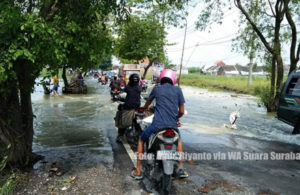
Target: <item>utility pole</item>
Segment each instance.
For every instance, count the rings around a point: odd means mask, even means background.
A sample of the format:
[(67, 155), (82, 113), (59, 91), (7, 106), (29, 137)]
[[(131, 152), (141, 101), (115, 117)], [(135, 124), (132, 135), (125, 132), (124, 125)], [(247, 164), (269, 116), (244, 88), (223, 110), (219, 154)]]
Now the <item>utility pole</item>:
[(183, 60), (185, 45), (186, 36), (187, 26), (187, 19), (185, 18), (186, 23), (185, 24), (185, 31), (184, 35), (183, 46), (181, 58), (180, 69), (178, 83), (178, 87), (180, 85), (181, 75)]

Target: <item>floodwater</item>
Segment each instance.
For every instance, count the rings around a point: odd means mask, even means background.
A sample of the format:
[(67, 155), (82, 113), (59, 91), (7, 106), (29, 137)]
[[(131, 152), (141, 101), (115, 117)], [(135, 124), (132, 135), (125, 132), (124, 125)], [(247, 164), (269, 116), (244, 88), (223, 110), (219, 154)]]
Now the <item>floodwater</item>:
[[(224, 92), (210, 92), (204, 89), (199, 89), (191, 87), (183, 87), (183, 91), (186, 101), (185, 107), (188, 113), (187, 115), (182, 118), (183, 127), (181, 131), (183, 135), (189, 142), (199, 143), (208, 142), (210, 143), (215, 142), (222, 142), (225, 140), (212, 138), (210, 139), (200, 139), (203, 134), (219, 136), (224, 135), (258, 139), (259, 140), (280, 142), (294, 145), (300, 145), (300, 135), (291, 135), (293, 128), (290, 126), (278, 120), (275, 113), (268, 113), (264, 107), (259, 106), (259, 101), (256, 97), (245, 95), (241, 95)], [(224, 127), (224, 124), (229, 124), (229, 114), (236, 110), (240, 110), (240, 118), (236, 120), (237, 130), (229, 129)]]
[[(51, 163), (56, 162), (66, 170), (75, 166), (91, 166), (100, 163), (104, 163), (108, 165), (113, 165), (113, 154), (108, 137), (110, 131), (115, 131), (113, 118), (116, 112), (117, 104), (111, 102), (110, 98), (108, 85), (102, 86), (93, 79), (87, 79), (85, 83), (89, 86), (87, 95), (62, 95), (60, 86), (60, 95), (56, 96), (43, 94), (43, 90), (41, 86), (36, 86), (35, 91), (32, 95), (34, 113), (36, 117), (34, 121), (34, 128), (35, 132), (34, 137), (33, 151), (38, 154), (45, 156), (45, 162)], [(193, 144), (202, 143), (212, 143), (220, 146), (225, 145), (237, 145), (236, 138), (246, 138), (241, 142), (248, 147), (252, 147), (249, 141), (247, 145), (247, 140), (256, 140), (262, 145), (254, 147), (263, 147), (263, 142), (277, 142), (281, 144), (287, 144), (296, 149), (300, 143), (300, 135), (290, 135), (293, 128), (276, 119), (274, 114), (267, 114), (266, 109), (258, 106), (258, 101), (255, 97), (222, 92), (210, 92), (206, 90), (189, 87), (182, 87), (186, 102), (185, 107), (188, 113), (181, 120), (183, 125), (181, 131), (184, 142)], [(238, 130), (225, 129), (224, 124), (229, 124), (229, 117), (230, 113), (240, 108), (240, 118), (236, 121)], [(35, 165), (36, 170), (39, 170), (43, 163), (40, 162)]]
[[(60, 95), (56, 96), (52, 95), (44, 95), (43, 90), (41, 86), (36, 86), (35, 91), (32, 95), (33, 107), (34, 113), (36, 117), (34, 121), (34, 128), (35, 132), (34, 137), (33, 151), (38, 154), (45, 156), (44, 162), (51, 163), (56, 162), (62, 168), (66, 170), (70, 169), (75, 166), (83, 166), (87, 167), (101, 163), (105, 163), (110, 167), (113, 163), (113, 152), (108, 137), (109, 131), (115, 131), (113, 123), (113, 119), (117, 105), (110, 101), (108, 86), (100, 86), (95, 79), (87, 79), (85, 83), (89, 86), (88, 94), (72, 95), (62, 95), (60, 86), (59, 91)], [(42, 169), (43, 162), (35, 164), (36, 169)]]

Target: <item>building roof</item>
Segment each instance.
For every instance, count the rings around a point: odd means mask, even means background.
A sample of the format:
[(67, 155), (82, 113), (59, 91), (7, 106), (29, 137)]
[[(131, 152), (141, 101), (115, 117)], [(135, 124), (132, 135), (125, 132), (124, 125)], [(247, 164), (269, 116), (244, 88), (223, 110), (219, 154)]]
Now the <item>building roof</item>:
[(237, 70), (234, 65), (227, 65), (220, 67), (225, 71), (237, 71)]
[(217, 61), (216, 64), (218, 66), (225, 66), (225, 63), (222, 61)]

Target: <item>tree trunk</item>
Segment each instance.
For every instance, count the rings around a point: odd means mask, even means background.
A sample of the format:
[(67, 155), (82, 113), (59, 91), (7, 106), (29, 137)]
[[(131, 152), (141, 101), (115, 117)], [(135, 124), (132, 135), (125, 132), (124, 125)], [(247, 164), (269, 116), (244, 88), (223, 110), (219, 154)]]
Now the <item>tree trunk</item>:
[(62, 77), (64, 82), (64, 86), (67, 87), (69, 86), (68, 81), (66, 75), (66, 68), (64, 65), (63, 68)]
[(276, 92), (275, 97), (278, 97), (278, 101), (279, 100), (279, 96), (282, 88), (283, 80), (283, 61), (280, 55), (277, 55), (277, 75), (276, 88)]
[(146, 78), (146, 76), (148, 69), (152, 66), (153, 62), (153, 60), (149, 58), (149, 64), (147, 65), (143, 74), (143, 77)]
[(252, 77), (253, 63), (253, 59), (254, 58), (250, 59), (249, 69), (248, 80), (248, 86), (252, 85)]
[(276, 68), (276, 59), (274, 55), (272, 57), (272, 61), (271, 76), (271, 89), (270, 87), (271, 93), (271, 97), (274, 97), (275, 95), (275, 89), (276, 73), (277, 69)]
[[(9, 79), (0, 87), (7, 89), (4, 93), (0, 93), (0, 148), (0, 158), (3, 158), (4, 156), (8, 156), (8, 163), (12, 165), (21, 163), (18, 163), (24, 161), (21, 159), (25, 156), (19, 140), (22, 139), (22, 132), (21, 128), (22, 126), (21, 121), (22, 123), (20, 112), (19, 98), (18, 94), (17, 85), (17, 81), (14, 79)], [(9, 144), (11, 146), (8, 148)]]
[(7, 152), (8, 159), (7, 163), (14, 167), (23, 168), (30, 166), (39, 158), (32, 153), (33, 131), (33, 116), (31, 98), (31, 94), (34, 83), (35, 78), (29, 73), (32, 73), (33, 65), (29, 62), (25, 60), (18, 60), (14, 64), (14, 70), (17, 76), (17, 79), (10, 79), (10, 81), (6, 82), (7, 86), (7, 91), (5, 94), (1, 94), (0, 98), (1, 104), (1, 112), (2, 110), (0, 117), (0, 138), (3, 146), (11, 145)]

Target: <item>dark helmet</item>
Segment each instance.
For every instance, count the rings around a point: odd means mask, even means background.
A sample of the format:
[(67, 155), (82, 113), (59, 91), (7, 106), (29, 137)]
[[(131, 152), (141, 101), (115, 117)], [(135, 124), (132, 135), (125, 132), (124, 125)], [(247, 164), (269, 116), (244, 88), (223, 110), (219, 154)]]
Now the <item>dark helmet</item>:
[(138, 74), (134, 73), (135, 74), (131, 74), (129, 78), (129, 82), (132, 84), (138, 84), (140, 79)]

